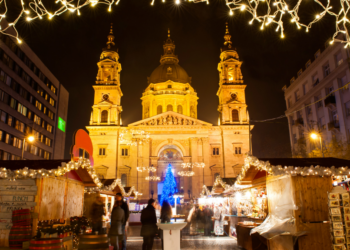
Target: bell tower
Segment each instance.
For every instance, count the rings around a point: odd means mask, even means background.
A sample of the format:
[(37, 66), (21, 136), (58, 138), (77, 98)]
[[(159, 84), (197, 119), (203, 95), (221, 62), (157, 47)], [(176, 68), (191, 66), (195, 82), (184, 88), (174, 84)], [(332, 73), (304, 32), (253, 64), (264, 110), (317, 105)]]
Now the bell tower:
[(221, 50), (220, 59), (221, 59), (218, 65), (219, 77), (219, 88), (217, 95), (219, 98), (219, 105), (218, 110), (220, 114), (219, 121), (220, 125), (248, 124), (249, 120), (249, 117), (246, 104), (245, 91), (246, 85), (244, 85), (243, 78), (241, 70), (242, 61), (239, 61), (239, 57), (237, 52), (232, 47), (231, 36), (228, 29), (228, 25), (226, 22), (226, 32), (224, 38), (225, 40), (224, 45)]
[(113, 31), (113, 25), (111, 24), (110, 32), (107, 38), (107, 47), (103, 49), (100, 57), (100, 61), (97, 63), (98, 67), (98, 71), (95, 85), (93, 85), (94, 91), (94, 104), (92, 107), (93, 110), (91, 114), (90, 125), (120, 125), (122, 108), (121, 105), (121, 98), (123, 95), (120, 86), (120, 79), (121, 65), (119, 62), (119, 56), (117, 48), (115, 47)]

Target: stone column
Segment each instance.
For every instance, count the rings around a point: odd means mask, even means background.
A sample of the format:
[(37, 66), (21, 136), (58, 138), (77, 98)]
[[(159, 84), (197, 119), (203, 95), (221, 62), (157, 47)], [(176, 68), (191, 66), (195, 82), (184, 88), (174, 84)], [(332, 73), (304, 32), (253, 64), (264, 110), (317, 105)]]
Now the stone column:
[[(196, 174), (192, 177), (190, 177), (191, 179), (191, 187), (192, 195), (198, 197), (198, 196), (200, 192), (200, 182), (199, 169), (197, 168), (193, 168), (193, 170), (195, 173)], [(192, 160), (191, 163), (194, 164), (192, 163), (198, 162), (198, 138), (190, 138), (190, 152)]]
[(204, 185), (211, 186), (212, 182), (211, 184), (212, 179), (211, 176), (211, 172), (209, 168), (210, 167), (209, 164), (210, 151), (209, 138), (207, 137), (203, 137), (201, 138), (202, 142), (203, 162), (205, 163), (204, 172)]
[(110, 125), (111, 119), (111, 108), (109, 108), (108, 113), (108, 125)]
[(97, 119), (99, 125), (101, 122), (101, 108), (98, 108), (98, 118)]

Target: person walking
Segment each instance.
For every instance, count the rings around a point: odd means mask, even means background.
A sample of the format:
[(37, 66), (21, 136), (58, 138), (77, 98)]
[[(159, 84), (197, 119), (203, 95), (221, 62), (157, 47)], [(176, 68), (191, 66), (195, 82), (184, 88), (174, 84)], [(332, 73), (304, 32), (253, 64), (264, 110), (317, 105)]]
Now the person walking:
[(124, 210), (125, 218), (122, 229), (124, 233), (123, 235), (122, 244), (122, 250), (126, 250), (126, 236), (127, 238), (126, 229), (126, 224), (129, 218), (129, 209), (128, 205), (123, 199), (123, 197), (121, 193), (117, 193), (116, 196), (116, 198), (117, 202), (121, 202), (121, 208)]
[(156, 203), (154, 199), (149, 199), (148, 202), (148, 206), (144, 209), (142, 210), (141, 215), (141, 221), (142, 225), (141, 230), (141, 236), (143, 237), (143, 241), (142, 250), (151, 250), (153, 246), (154, 238), (157, 232), (157, 224), (156, 226), (157, 220), (156, 216), (155, 207)]
[(204, 236), (211, 236), (211, 231), (213, 227), (212, 224), (212, 220), (213, 212), (209, 206), (207, 205), (204, 211)]
[(92, 206), (91, 215), (92, 228), (92, 232), (94, 233), (98, 232), (98, 234), (102, 234), (103, 232), (103, 216), (107, 214), (106, 213), (104, 206), (103, 199), (99, 194), (96, 197), (96, 199)]
[(114, 250), (120, 250), (119, 245), (119, 241), (122, 241), (125, 231), (123, 231), (123, 227), (125, 220), (125, 213), (121, 206), (123, 202), (119, 201), (116, 201), (116, 203), (112, 211), (111, 218), (111, 227), (109, 233), (110, 242), (111, 244), (114, 248)]
[[(168, 201), (164, 201), (161, 208), (161, 216), (160, 214), (161, 223), (169, 223), (171, 221), (172, 215), (172, 208)], [(163, 234), (163, 230), (160, 230), (160, 233), (162, 245), (162, 249), (164, 249)]]

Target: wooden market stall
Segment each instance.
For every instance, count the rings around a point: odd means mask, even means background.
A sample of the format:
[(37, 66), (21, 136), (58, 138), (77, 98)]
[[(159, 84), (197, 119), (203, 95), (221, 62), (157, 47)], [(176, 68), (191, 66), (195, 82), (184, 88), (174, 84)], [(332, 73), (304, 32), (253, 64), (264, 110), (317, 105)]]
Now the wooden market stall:
[[(0, 200), (1, 204), (0, 209), (0, 246), (8, 246), (9, 233), (12, 226), (12, 210), (29, 209), (32, 211), (33, 224), (32, 222), (32, 235), (35, 235), (39, 221), (61, 220), (62, 221), (66, 220), (73, 216), (83, 216), (84, 186), (96, 186), (87, 170), (80, 167), (76, 170), (73, 170), (59, 177), (50, 176), (46, 176), (42, 178), (34, 178), (18, 179), (14, 181), (4, 179), (0, 180)], [(23, 174), (30, 171), (36, 171), (40, 173), (45, 170), (51, 171), (59, 166), (64, 168), (70, 160), (29, 160), (23, 161), (19, 160), (17, 161), (0, 161), (0, 167), (9, 170)]]
[[(349, 174), (346, 167), (350, 165), (350, 161), (333, 158), (284, 158), (258, 159), (252, 156), (248, 156), (240, 174), (237, 179), (237, 184), (244, 185), (266, 184), (266, 189), (268, 201), (268, 216), (261, 226), (248, 228), (243, 226), (241, 231), (241, 225), (238, 225), (237, 232), (238, 244), (248, 250), (253, 249), (289, 250), (298, 249), (303, 250), (316, 249), (320, 250), (333, 249), (334, 238), (330, 230), (330, 219), (328, 203), (328, 194), (332, 189), (332, 176)], [(256, 234), (249, 235), (251, 230), (258, 233), (268, 239), (265, 246), (259, 242), (255, 245), (261, 244), (259, 248), (254, 248), (254, 242)], [(265, 171), (265, 178), (257, 178), (260, 171)], [(239, 237), (241, 232), (246, 236)], [(244, 241), (240, 240), (241, 237)]]

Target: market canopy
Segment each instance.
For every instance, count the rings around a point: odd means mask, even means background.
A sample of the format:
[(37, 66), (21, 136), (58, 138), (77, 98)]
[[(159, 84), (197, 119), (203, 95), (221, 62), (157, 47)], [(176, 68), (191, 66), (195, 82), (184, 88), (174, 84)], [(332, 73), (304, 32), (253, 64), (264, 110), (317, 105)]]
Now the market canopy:
[(293, 175), (312, 176), (316, 175), (321, 176), (330, 176), (337, 175), (335, 176), (350, 175), (350, 169), (347, 168), (350, 166), (350, 160), (328, 157), (330, 158), (263, 158), (259, 159), (256, 157), (250, 155), (246, 156), (245, 163), (242, 168), (241, 172), (238, 176), (235, 185), (248, 185), (255, 181), (268, 175), (281, 175), (288, 174)]
[[(61, 160), (13, 160), (9, 161), (5, 160), (0, 160), (0, 168), (6, 168), (6, 170), (10, 170), (14, 172), (19, 171), (23, 171), (23, 169), (28, 168), (28, 170), (39, 170), (37, 171), (45, 170), (49, 171), (55, 169), (59, 167), (65, 167), (72, 160), (68, 159)], [(96, 185), (90, 174), (86, 168), (79, 167), (79, 168), (71, 170), (65, 174), (68, 178), (77, 180), (83, 182), (85, 186), (95, 187)]]

